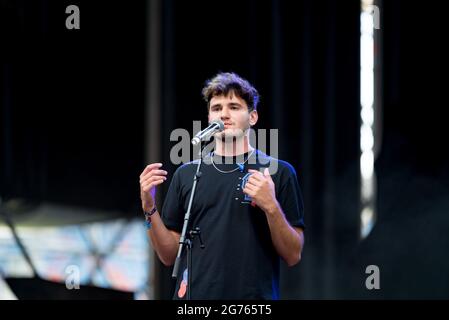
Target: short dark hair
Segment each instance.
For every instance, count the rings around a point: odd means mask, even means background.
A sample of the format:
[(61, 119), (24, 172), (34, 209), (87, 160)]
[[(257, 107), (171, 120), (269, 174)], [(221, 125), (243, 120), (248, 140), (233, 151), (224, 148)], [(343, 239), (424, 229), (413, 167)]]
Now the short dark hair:
[(212, 78), (206, 81), (205, 87), (203, 88), (202, 93), (204, 99), (207, 103), (208, 111), (210, 101), (213, 97), (223, 95), (227, 96), (231, 91), (246, 102), (248, 107), (249, 111), (257, 110), (257, 105), (259, 101), (259, 95), (257, 91), (249, 82), (238, 75), (234, 73), (225, 73), (221, 72)]

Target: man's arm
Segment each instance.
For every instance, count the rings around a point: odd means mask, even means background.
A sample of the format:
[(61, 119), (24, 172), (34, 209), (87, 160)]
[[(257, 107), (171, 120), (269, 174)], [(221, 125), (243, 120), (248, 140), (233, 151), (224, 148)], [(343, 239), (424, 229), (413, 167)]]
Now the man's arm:
[(158, 256), (164, 265), (169, 266), (173, 265), (176, 258), (179, 245), (180, 233), (167, 229), (164, 224), (160, 216), (159, 212), (155, 212), (151, 217), (151, 227), (147, 232), (151, 240), (153, 246)]
[(280, 256), (285, 260), (288, 266), (292, 266), (300, 262), (302, 250), (304, 243), (304, 236), (302, 228), (294, 227), (291, 226), (286, 219), (281, 207), (277, 201), (275, 201), (272, 206), (265, 210), (264, 211), (266, 215), (270, 230), (271, 237), (275, 248)]
[(264, 174), (255, 170), (249, 170), (252, 174), (249, 179), (243, 190), (245, 193), (252, 197), (254, 203), (258, 206), (265, 212), (269, 226), (272, 240), (274, 246), (279, 255), (285, 260), (289, 267), (296, 264), (300, 261), (304, 240), (303, 230), (300, 228), (292, 227), (286, 219), (281, 207), (275, 196), (275, 185), (266, 167)]
[[(169, 266), (174, 264), (177, 252), (180, 234), (166, 228), (162, 220), (158, 211), (156, 211), (151, 217), (151, 227), (148, 232), (153, 247), (163, 264)], [(142, 204), (142, 208), (145, 212), (149, 212), (154, 208), (155, 204), (154, 197), (155, 199), (156, 186), (162, 184), (166, 179), (167, 172), (164, 170), (160, 170), (162, 163), (154, 163), (149, 165), (145, 168), (140, 176), (140, 192)]]

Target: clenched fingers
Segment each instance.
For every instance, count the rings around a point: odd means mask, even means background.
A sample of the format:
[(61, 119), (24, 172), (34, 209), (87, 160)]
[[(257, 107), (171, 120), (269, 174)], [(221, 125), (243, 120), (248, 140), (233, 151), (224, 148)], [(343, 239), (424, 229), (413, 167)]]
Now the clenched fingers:
[(257, 186), (249, 183), (249, 180), (245, 185), (245, 186), (242, 191), (247, 194), (255, 192), (257, 190)]
[(255, 186), (261, 186), (263, 184), (264, 180), (260, 180), (256, 178), (251, 175), (248, 180), (247, 182), (247, 186), (249, 184)]

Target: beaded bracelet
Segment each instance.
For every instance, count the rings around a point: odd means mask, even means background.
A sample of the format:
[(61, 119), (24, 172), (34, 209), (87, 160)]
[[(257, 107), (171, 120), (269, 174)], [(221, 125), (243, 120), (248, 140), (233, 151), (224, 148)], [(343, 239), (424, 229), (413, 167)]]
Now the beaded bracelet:
[(152, 210), (149, 212), (144, 211), (145, 218), (152, 216), (157, 210), (157, 208), (155, 205)]

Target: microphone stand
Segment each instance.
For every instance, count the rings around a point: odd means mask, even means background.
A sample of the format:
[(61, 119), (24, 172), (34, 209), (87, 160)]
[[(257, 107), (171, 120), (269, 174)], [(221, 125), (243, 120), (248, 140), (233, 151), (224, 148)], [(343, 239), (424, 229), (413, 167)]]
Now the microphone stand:
[(187, 300), (191, 300), (191, 290), (192, 268), (192, 256), (193, 240), (195, 236), (198, 236), (200, 241), (200, 246), (203, 250), (205, 247), (202, 241), (200, 228), (198, 227), (194, 228), (194, 230), (190, 230), (189, 234), (190, 238), (186, 238), (186, 233), (189, 222), (191, 211), (191, 209), (196, 189), (197, 184), (202, 174), (200, 170), (202, 162), (202, 153), (204, 148), (200, 148), (199, 154), (199, 158), (195, 174), (193, 178), (193, 184), (191, 192), (187, 211), (184, 217), (184, 222), (181, 235), (180, 237), (178, 251), (173, 270), (172, 274), (172, 278), (177, 278), (178, 273), (180, 265), (182, 252), (185, 244), (186, 245), (187, 255), (187, 270), (188, 274), (187, 285)]

